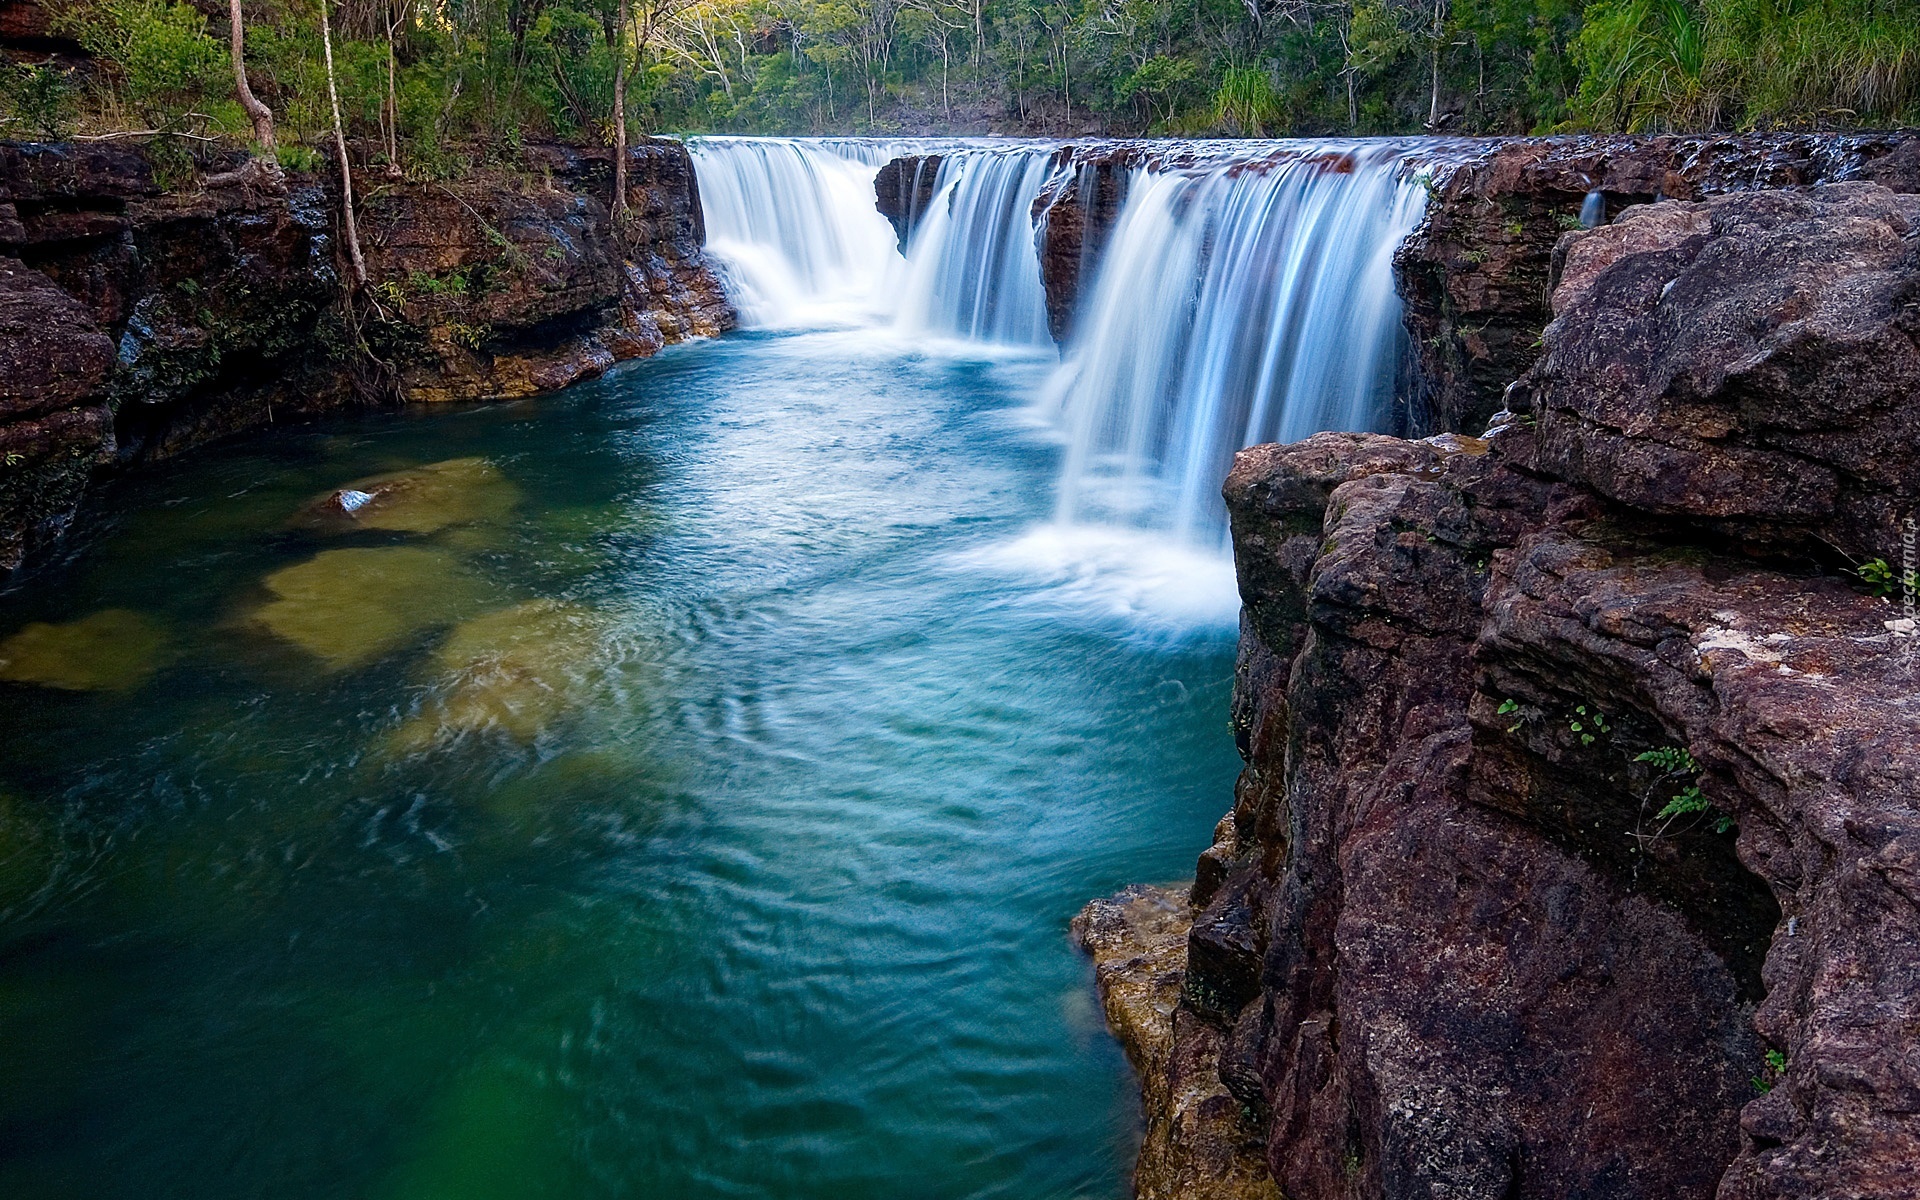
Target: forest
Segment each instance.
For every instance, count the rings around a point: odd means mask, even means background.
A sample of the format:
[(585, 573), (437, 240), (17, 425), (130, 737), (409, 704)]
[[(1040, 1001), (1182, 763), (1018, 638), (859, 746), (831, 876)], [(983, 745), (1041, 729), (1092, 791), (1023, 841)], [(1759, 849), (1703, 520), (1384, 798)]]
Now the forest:
[(1241, 136), (1881, 127), (1920, 121), (1920, 0), (242, 0), (11, 0), (41, 6), (42, 35), (10, 46), (0, 85), (0, 136), (16, 139), (145, 135), (183, 139), (258, 139), (234, 82), (232, 27), (240, 25), (249, 88), (279, 124), (275, 153), (293, 167), (327, 151), (336, 96), (342, 127), (364, 157), (426, 177), (534, 138), (612, 145), (623, 113), (625, 132), (1127, 134)]

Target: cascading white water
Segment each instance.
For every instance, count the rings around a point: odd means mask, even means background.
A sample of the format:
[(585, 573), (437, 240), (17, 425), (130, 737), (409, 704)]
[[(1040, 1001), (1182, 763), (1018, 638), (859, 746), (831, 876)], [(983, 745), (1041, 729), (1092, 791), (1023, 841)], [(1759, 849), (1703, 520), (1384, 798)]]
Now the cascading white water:
[(912, 237), (898, 323), (902, 331), (931, 333), (1005, 344), (1046, 345), (1049, 341), (1045, 297), (1035, 245), (1032, 204), (1052, 171), (1053, 147), (1026, 145), (1006, 149), (962, 151), (945, 155), (934, 182), (933, 196)]
[[(707, 225), (709, 250), (726, 273), (732, 298), (748, 326), (787, 327), (826, 324), (891, 324), (904, 333), (1020, 345), (1047, 345), (1045, 303), (1033, 241), (1032, 202), (1047, 179), (1053, 146), (1038, 144), (998, 145), (941, 140), (702, 138), (691, 141)], [(894, 230), (875, 207), (874, 178), (880, 166), (899, 154), (941, 153), (933, 194), (902, 259)]]
[[(1423, 213), (1426, 193), (1401, 143), (1234, 143), (1167, 145), (1130, 174), (1117, 223), (1082, 287), (1076, 332), (1045, 396), (1068, 439), (1054, 520), (979, 560), (1041, 580), (1080, 611), (1176, 614), (1178, 624), (1230, 622), (1236, 606), (1219, 488), (1236, 449), (1258, 442), (1385, 426), (1403, 336), (1391, 268), (1392, 253)], [(747, 325), (794, 327), (857, 326), (919, 338), (951, 338), (1016, 347), (1050, 347), (1031, 206), (1054, 172), (1070, 170), (1058, 144), (963, 140), (701, 138), (692, 141), (712, 250)], [(874, 176), (888, 160), (906, 154), (941, 156), (931, 194), (901, 256), (895, 231), (875, 207)], [(1082, 190), (1102, 175), (1082, 169)]]
[(1391, 267), (1392, 253), (1424, 212), (1425, 188), (1403, 168), (1405, 151), (1393, 144), (1303, 145), (1240, 148), (1172, 169), (1137, 171), (1052, 394), (1071, 437), (1057, 505), (1062, 524), (1113, 523), (1168, 531), (1187, 542), (1216, 545), (1225, 533), (1218, 490), (1236, 450), (1263, 441), (1293, 441), (1318, 431), (1380, 429), (1387, 416), (1402, 333)]
[(731, 296), (745, 326), (796, 327), (873, 321), (882, 293), (880, 284), (899, 261), (894, 232), (874, 204), (873, 178), (890, 153), (887, 143), (827, 142), (800, 139), (704, 138), (691, 140), (711, 256), (721, 264)]

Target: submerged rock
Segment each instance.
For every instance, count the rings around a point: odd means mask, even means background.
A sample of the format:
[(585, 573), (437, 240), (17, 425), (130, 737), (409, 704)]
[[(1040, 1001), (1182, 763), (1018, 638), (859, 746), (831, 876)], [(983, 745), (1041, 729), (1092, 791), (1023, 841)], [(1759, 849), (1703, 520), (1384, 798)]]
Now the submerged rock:
[(310, 503), (304, 511), (307, 518), (330, 530), (364, 528), (413, 533), (431, 533), (451, 526), (503, 520), (513, 512), (521, 497), (519, 489), (484, 458), (471, 457), (445, 461), (357, 480)]
[(607, 621), (594, 611), (554, 601), (540, 599), (476, 617), (457, 627), (434, 653), (431, 664), (437, 677), (432, 695), (423, 703), (420, 713), (392, 732), (388, 748), (403, 753), (424, 751), (441, 742), (476, 733), (495, 733), (526, 744), (584, 702), (594, 666), (600, 656)]
[(337, 669), (364, 665), (425, 630), (457, 621), (481, 604), (488, 588), (446, 552), (420, 547), (334, 549), (268, 576), (263, 584), (276, 598), (251, 612), (250, 620)]
[(0, 680), (77, 691), (127, 691), (144, 684), (167, 659), (168, 639), (164, 630), (154, 619), (130, 610), (108, 609), (65, 624), (32, 623), (0, 643)]

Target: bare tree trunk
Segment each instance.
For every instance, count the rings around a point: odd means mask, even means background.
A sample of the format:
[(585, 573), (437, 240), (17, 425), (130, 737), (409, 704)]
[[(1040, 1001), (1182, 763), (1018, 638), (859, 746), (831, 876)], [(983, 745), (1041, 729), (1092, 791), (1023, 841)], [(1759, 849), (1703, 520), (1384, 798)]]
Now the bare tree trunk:
[(1434, 24), (1431, 57), (1431, 89), (1430, 112), (1427, 126), (1430, 130), (1437, 128), (1439, 117), (1440, 89), (1440, 56), (1442, 41), (1444, 34), (1444, 8), (1445, 0), (1435, 0)]
[(251, 122), (255, 140), (266, 155), (274, 155), (276, 148), (274, 118), (270, 109), (254, 95), (248, 80), (245, 65), (245, 45), (242, 0), (229, 0), (231, 23), (231, 54), (239, 102)]
[(328, 0), (321, 0), (320, 7), (324, 56), (334, 127), (334, 140), (341, 174), (343, 224), (356, 283), (362, 289), (367, 283), (367, 272), (358, 237), (354, 206), (354, 194), (351, 168), (344, 136), (344, 128), (338, 98), (331, 39)]
[(398, 112), (397, 107), (397, 59), (395, 46), (396, 32), (400, 23), (399, 10), (394, 4), (394, 0), (389, 0), (387, 26), (388, 71), (387, 92), (388, 175), (397, 178), (401, 173), (397, 143)]
[(630, 18), (630, 0), (620, 0), (618, 13), (619, 29), (616, 48), (616, 71), (614, 89), (614, 192), (611, 209), (616, 231), (620, 231), (627, 213), (628, 169), (627, 95), (628, 49), (628, 29)]

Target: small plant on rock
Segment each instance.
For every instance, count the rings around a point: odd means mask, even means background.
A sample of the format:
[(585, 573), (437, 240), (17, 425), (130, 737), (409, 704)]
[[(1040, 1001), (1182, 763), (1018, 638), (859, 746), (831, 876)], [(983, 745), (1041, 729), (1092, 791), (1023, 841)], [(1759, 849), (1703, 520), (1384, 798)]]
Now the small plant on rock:
[(1767, 1051), (1764, 1056), (1764, 1064), (1761, 1074), (1754, 1076), (1751, 1081), (1757, 1092), (1764, 1093), (1770, 1092), (1784, 1074), (1787, 1064), (1787, 1059), (1784, 1052), (1776, 1049)]
[(1714, 826), (1715, 833), (1725, 833), (1733, 827), (1733, 818), (1718, 810), (1704, 795), (1699, 786), (1700, 765), (1689, 752), (1679, 746), (1666, 746), (1644, 752), (1636, 756), (1634, 761), (1651, 764), (1661, 772), (1660, 780), (1685, 780), (1684, 784), (1655, 815), (1655, 820), (1662, 822), (1661, 834), (1665, 833), (1675, 820), (1692, 814), (1715, 813)]
[(1597, 738), (1611, 733), (1612, 727), (1605, 715), (1597, 706), (1580, 705), (1575, 708), (1568, 725), (1570, 731), (1578, 735), (1583, 746), (1591, 746)]
[(1896, 583), (1895, 573), (1886, 560), (1876, 558), (1860, 564), (1851, 571), (1871, 593), (1877, 596), (1888, 596), (1893, 591)]
[(1514, 723), (1506, 728), (1508, 734), (1515, 734), (1524, 726), (1540, 718), (1542, 714), (1540, 710), (1531, 705), (1524, 705), (1511, 697), (1502, 701), (1496, 710), (1496, 715), (1504, 717), (1514, 717)]

